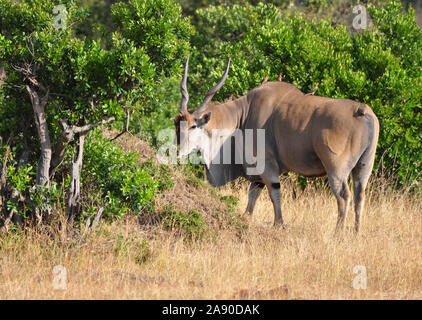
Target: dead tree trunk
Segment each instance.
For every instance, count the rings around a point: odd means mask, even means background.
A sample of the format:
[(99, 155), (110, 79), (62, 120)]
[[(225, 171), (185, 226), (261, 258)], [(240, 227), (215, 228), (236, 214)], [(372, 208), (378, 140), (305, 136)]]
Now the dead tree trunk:
[(50, 165), (52, 153), (50, 137), (47, 123), (45, 113), (45, 106), (48, 100), (49, 93), (47, 92), (43, 99), (40, 99), (37, 92), (31, 86), (27, 85), (26, 88), (29, 94), (31, 101), (34, 113), (35, 118), (35, 122), (40, 140), (41, 150), (40, 158), (38, 164), (36, 180), (36, 184), (40, 186), (44, 186), (49, 187), (50, 183), (49, 174)]
[(54, 165), (52, 169), (52, 175), (63, 160), (65, 152), (65, 146), (75, 135), (79, 136), (79, 140), (78, 153), (76, 161), (73, 161), (70, 174), (71, 176), (71, 180), (69, 188), (66, 209), (66, 215), (68, 223), (72, 226), (75, 215), (80, 212), (80, 179), (83, 160), (83, 154), (85, 138), (89, 131), (97, 126), (109, 123), (115, 119), (114, 117), (109, 117), (96, 123), (84, 125), (85, 126), (69, 126), (65, 120), (60, 121), (64, 131), (59, 145), (63, 146), (57, 154), (57, 159), (52, 162)]
[(77, 159), (72, 164), (70, 175), (71, 175), (71, 179), (68, 194), (66, 213), (67, 221), (68, 219), (69, 224), (73, 224), (75, 214), (79, 212), (80, 204), (80, 178), (82, 166), (83, 154), (85, 137), (86, 133), (85, 134), (81, 133), (79, 136), (79, 147)]

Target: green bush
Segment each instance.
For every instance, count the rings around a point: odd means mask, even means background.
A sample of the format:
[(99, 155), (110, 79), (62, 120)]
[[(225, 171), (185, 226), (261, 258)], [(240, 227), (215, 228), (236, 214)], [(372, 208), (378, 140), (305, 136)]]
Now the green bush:
[(175, 78), (167, 78), (160, 81), (158, 83), (152, 90), (149, 102), (143, 106), (142, 111), (134, 116), (131, 122), (131, 130), (142, 136), (146, 140), (150, 141), (152, 145), (158, 147), (157, 137), (160, 130), (174, 127), (173, 120), (178, 111), (180, 100), (180, 77)]
[[(10, 146), (0, 146), (0, 159), (6, 163), (6, 187), (4, 191), (6, 198), (6, 208), (9, 212), (13, 212), (15, 216), (20, 216), (23, 218), (28, 218), (29, 214), (37, 209), (44, 211), (51, 211), (51, 209), (57, 209), (57, 204), (63, 205), (62, 201), (63, 197), (63, 190), (59, 188), (57, 183), (53, 182), (49, 188), (41, 186), (34, 186), (36, 172), (32, 165), (25, 163), (20, 163), (16, 159), (16, 147), (9, 152), (7, 159), (5, 159), (8, 147)], [(29, 197), (32, 201), (26, 201)], [(0, 169), (2, 169), (2, 162)]]
[(176, 210), (170, 207), (166, 207), (160, 214), (160, 218), (164, 226), (165, 227), (171, 230), (176, 229), (181, 229), (184, 233), (186, 239), (190, 240), (203, 239), (205, 233), (208, 229), (208, 225), (202, 218), (201, 214), (195, 210), (190, 210), (187, 212)]
[[(63, 181), (69, 185), (69, 169), (78, 149), (78, 138), (80, 133), (113, 120), (122, 121), (126, 114), (125, 109), (129, 107), (132, 114), (141, 109), (151, 99), (150, 94), (157, 83), (181, 69), (181, 63), (190, 47), (189, 39), (193, 30), (187, 18), (182, 18), (180, 5), (172, 0), (138, 0), (122, 1), (113, 5), (111, 13), (103, 17), (106, 21), (112, 16), (116, 26), (105, 40), (86, 29), (90, 13), (83, 9), (80, 0), (24, 0), (18, 1), (0, 0), (0, 60), (7, 76), (0, 84), (0, 136), (4, 142), (8, 141), (18, 160), (28, 152), (27, 164), (35, 169), (36, 177), (32, 184), (44, 185), (48, 188)], [(91, 176), (89, 170), (93, 169), (92, 179), (97, 182), (102, 197), (106, 199), (112, 215), (121, 215), (130, 210), (139, 213), (148, 209), (159, 183), (147, 171), (135, 166), (136, 162), (129, 155), (119, 153), (108, 144), (102, 146), (94, 143), (88, 146), (86, 154), (92, 158), (86, 161), (88, 172), (81, 173), (86, 180)], [(39, 201), (46, 203), (50, 193), (48, 189), (41, 198), (33, 198), (31, 193), (23, 202), (23, 206)], [(37, 127), (38, 121), (34, 121), (34, 111), (39, 111), (41, 118), (45, 116), (46, 126), (43, 131)], [(68, 208), (77, 214), (81, 213), (76, 205), (82, 199), (75, 199), (75, 203)], [(109, 161), (101, 158), (101, 152), (110, 153), (114, 158)], [(82, 207), (89, 212), (96, 208), (93, 204), (83, 203)], [(59, 3), (66, 9), (59, 15), (54, 13)], [(59, 17), (66, 25), (59, 28), (55, 23)], [(14, 175), (23, 176), (22, 169), (15, 168)], [(93, 203), (99, 199), (95, 195), (88, 195)], [(38, 106), (38, 96), (44, 103)], [(105, 13), (100, 10), (92, 10), (100, 14)], [(24, 182), (19, 177), (15, 182)], [(7, 209), (0, 208), (7, 215)]]
[(190, 96), (190, 108), (200, 103), (212, 84), (217, 82), (224, 71), (229, 56), (232, 61), (230, 72), (225, 84), (215, 96), (215, 100), (223, 100), (232, 94), (239, 95), (245, 94), (251, 89), (259, 85), (264, 77), (270, 70), (270, 65), (267, 58), (256, 46), (256, 32), (263, 28), (274, 28), (282, 19), (281, 12), (274, 6), (260, 3), (257, 7), (249, 5), (240, 6), (234, 5), (230, 7), (222, 6), (211, 6), (205, 9), (198, 10), (196, 14), (198, 21), (197, 33), (192, 38), (192, 44), (193, 48), (188, 81)]
[(99, 130), (92, 137), (86, 145), (84, 168), (82, 181), (87, 185), (96, 187), (98, 191), (100, 191), (105, 202), (105, 211), (110, 216), (115, 216), (120, 217), (130, 211), (137, 215), (153, 210), (153, 199), (156, 193), (172, 184), (169, 174), (162, 167), (157, 171), (152, 167), (152, 163), (138, 165), (139, 154), (135, 152), (124, 152), (118, 146), (102, 136)]
[(138, 165), (140, 169), (148, 173), (157, 183), (157, 189), (160, 191), (171, 189), (174, 185), (174, 181), (172, 179), (170, 168), (169, 166), (162, 164), (158, 165), (154, 164), (153, 159), (146, 161), (139, 164)]
[(239, 199), (233, 196), (221, 196), (220, 199), (221, 200), (225, 203), (227, 207), (230, 211), (234, 212), (235, 209), (238, 204), (239, 200)]
[(169, 76), (180, 70), (179, 62), (183, 61), (184, 55), (190, 48), (189, 40), (193, 30), (188, 18), (181, 17), (181, 7), (176, 1), (170, 0), (128, 0), (130, 1), (116, 3), (112, 7), (112, 18), (119, 30), (126, 39), (130, 39), (139, 47), (144, 47), (153, 64), (156, 66), (158, 73), (163, 73)]

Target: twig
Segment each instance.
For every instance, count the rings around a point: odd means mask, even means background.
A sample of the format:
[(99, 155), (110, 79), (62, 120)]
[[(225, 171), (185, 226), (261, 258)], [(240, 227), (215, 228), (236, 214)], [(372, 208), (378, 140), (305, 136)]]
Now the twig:
[(125, 106), (126, 112), (126, 126), (124, 130), (111, 139), (110, 140), (110, 141), (114, 141), (115, 140), (121, 136), (125, 133), (130, 133), (129, 131), (130, 115), (130, 109), (126, 107)]
[(97, 126), (103, 125), (111, 122), (115, 120), (115, 116), (111, 116), (107, 118), (99, 121), (100, 122), (94, 123), (93, 123), (78, 127), (79, 126), (73, 126), (73, 131), (74, 133), (87, 134), (88, 132), (88, 131)]

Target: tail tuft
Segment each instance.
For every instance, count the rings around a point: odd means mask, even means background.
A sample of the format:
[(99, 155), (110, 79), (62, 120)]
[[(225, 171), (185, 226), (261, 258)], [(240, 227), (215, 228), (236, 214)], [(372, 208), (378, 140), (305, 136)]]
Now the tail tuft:
[(354, 113), (354, 117), (360, 117), (366, 115), (367, 112), (369, 107), (364, 104), (360, 104), (358, 105), (357, 105)]

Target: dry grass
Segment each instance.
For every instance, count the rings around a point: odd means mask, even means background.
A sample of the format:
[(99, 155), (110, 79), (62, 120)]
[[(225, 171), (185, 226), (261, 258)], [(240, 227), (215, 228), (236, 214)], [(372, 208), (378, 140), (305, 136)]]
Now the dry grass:
[[(347, 230), (342, 240), (336, 240), (333, 235), (336, 218), (336, 203), (330, 193), (309, 188), (293, 201), (289, 187), (285, 186), (283, 200), (284, 217), (289, 227), (285, 230), (272, 228), (273, 215), (271, 203), (266, 193), (258, 201), (255, 215), (248, 229), (241, 234), (231, 229), (222, 229), (200, 241), (188, 241), (157, 226), (140, 226), (135, 218), (129, 218), (110, 224), (105, 223), (79, 247), (69, 244), (63, 233), (52, 234), (42, 230), (11, 233), (0, 238), (0, 299), (232, 299), (362, 299), (422, 299), (422, 202), (420, 197), (411, 197), (405, 192), (372, 191), (367, 202), (361, 233), (357, 237)], [(55, 265), (64, 265), (67, 270), (67, 290), (55, 290), (52, 283), (53, 277), (52, 270)], [(367, 290), (356, 290), (351, 287), (355, 275), (352, 270), (357, 264), (367, 267)], [(235, 188), (223, 188), (220, 193), (239, 196), (239, 211), (245, 208), (247, 200), (245, 185), (240, 185)], [(353, 223), (353, 214), (349, 214), (347, 225), (350, 230)]]

